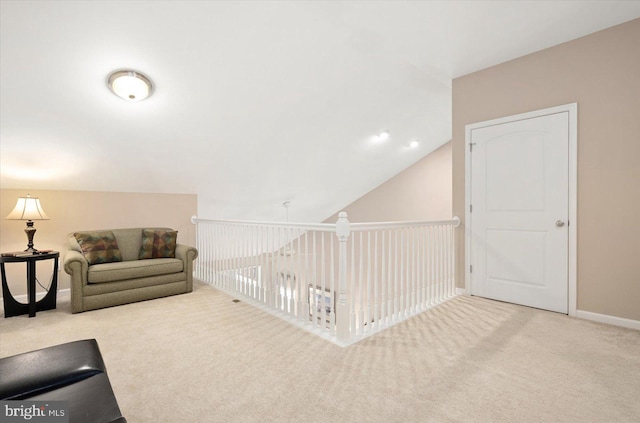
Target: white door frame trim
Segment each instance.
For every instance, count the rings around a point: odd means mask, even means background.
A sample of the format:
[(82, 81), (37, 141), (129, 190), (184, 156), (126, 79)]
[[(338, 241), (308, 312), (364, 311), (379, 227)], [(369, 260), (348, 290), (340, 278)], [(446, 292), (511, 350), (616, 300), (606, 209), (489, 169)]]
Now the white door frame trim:
[(568, 257), (568, 316), (576, 316), (577, 302), (577, 179), (577, 102), (564, 105), (500, 118), (466, 125), (465, 130), (465, 265), (465, 291), (470, 295), (472, 282), (470, 269), (471, 247), (471, 215), (470, 211), (471, 187), (470, 148), (471, 134), (474, 129), (554, 114), (568, 111), (569, 119), (569, 176), (569, 223), (568, 230), (569, 234)]

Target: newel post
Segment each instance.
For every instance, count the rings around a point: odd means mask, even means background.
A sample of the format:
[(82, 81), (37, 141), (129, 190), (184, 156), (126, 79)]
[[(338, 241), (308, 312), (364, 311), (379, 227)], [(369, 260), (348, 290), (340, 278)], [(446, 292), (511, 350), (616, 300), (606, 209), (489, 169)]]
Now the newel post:
[(347, 244), (350, 234), (350, 222), (348, 221), (346, 212), (340, 212), (339, 217), (336, 223), (336, 232), (339, 242), (338, 281), (338, 298), (336, 308), (336, 315), (337, 337), (338, 341), (347, 342), (350, 340), (350, 327), (349, 329), (350, 315), (349, 302), (347, 296)]

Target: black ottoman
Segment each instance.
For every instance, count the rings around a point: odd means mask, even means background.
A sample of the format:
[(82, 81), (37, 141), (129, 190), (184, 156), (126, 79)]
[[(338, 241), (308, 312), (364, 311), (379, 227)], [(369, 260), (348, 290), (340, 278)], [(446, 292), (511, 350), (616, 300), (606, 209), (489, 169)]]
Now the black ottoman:
[(107, 374), (105, 366), (95, 338), (67, 343), (0, 359), (0, 400), (65, 401), (69, 403), (69, 423), (122, 423), (126, 422), (120, 411)]

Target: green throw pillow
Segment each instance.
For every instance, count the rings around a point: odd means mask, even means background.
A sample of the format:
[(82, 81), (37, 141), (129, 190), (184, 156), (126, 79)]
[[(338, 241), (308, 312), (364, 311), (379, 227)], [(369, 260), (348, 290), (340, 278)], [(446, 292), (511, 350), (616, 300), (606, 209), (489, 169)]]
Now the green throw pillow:
[(121, 253), (114, 235), (111, 231), (98, 231), (94, 232), (81, 232), (73, 233), (89, 265), (113, 262), (118, 262), (122, 261)]
[(144, 229), (142, 232), (142, 243), (139, 255), (139, 259), (166, 258), (174, 258), (177, 240), (177, 231), (169, 230), (160, 230)]

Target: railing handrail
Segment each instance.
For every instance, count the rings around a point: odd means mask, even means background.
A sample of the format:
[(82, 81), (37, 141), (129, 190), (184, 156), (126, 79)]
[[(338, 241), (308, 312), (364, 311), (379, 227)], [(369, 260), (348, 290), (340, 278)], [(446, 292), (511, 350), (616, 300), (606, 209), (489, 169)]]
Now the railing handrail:
[[(194, 224), (198, 222), (206, 222), (228, 224), (251, 226), (268, 226), (294, 228), (323, 231), (336, 231), (336, 223), (313, 223), (291, 222), (246, 221), (240, 220), (204, 219), (192, 216), (191, 221)], [(355, 223), (350, 223), (350, 227), (351, 231), (360, 231), (418, 226), (427, 226), (446, 225), (451, 224), (455, 227), (460, 226), (460, 220), (456, 215), (452, 219), (448, 220), (412, 221), (367, 222)]]
[(401, 221), (379, 222), (373, 222), (351, 223), (350, 225), (351, 231), (360, 231), (380, 229), (395, 228), (417, 226), (431, 226), (452, 224), (454, 227), (458, 227), (460, 223), (460, 219), (457, 216), (452, 219), (448, 220), (416, 221)]
[(235, 220), (209, 219), (202, 219), (192, 215), (191, 222), (194, 224), (201, 222), (228, 224), (251, 226), (267, 226), (280, 227), (295, 228), (313, 230), (330, 232), (331, 231), (335, 231), (336, 223), (308, 223), (286, 222), (253, 221)]

